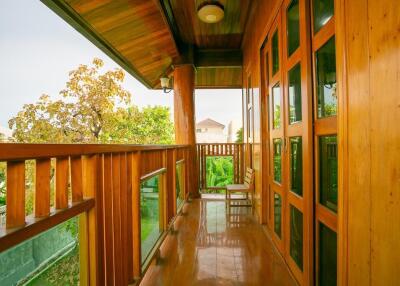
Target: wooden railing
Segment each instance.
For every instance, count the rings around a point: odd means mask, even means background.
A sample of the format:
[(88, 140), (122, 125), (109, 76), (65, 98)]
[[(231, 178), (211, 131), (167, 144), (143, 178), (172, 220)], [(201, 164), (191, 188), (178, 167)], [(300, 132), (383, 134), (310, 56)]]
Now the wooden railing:
[(233, 183), (239, 184), (243, 182), (244, 156), (244, 151), (243, 144), (239, 143), (201, 143), (197, 145), (197, 158), (199, 173), (199, 184), (201, 190), (208, 189), (221, 189), (221, 187), (208, 186), (207, 183), (207, 168), (206, 170), (207, 157), (232, 157), (233, 167)]
[[(175, 182), (176, 162), (184, 162), (190, 157), (190, 148), (184, 146), (99, 145), (12, 144), (0, 144), (0, 162), (7, 162), (6, 173), (6, 226), (0, 228), (0, 253), (73, 217), (80, 215), (80, 248), (80, 285), (125, 285), (142, 276), (144, 266), (141, 261), (140, 202), (140, 184), (147, 176), (161, 170), (165, 173), (162, 183), (160, 199), (162, 203), (162, 231), (166, 231), (170, 223), (177, 214)], [(25, 169), (27, 160), (35, 160), (34, 211), (33, 215), (25, 216)], [(184, 164), (184, 193), (186, 198), (190, 182), (188, 164)], [(50, 193), (54, 189), (54, 208), (51, 208)]]

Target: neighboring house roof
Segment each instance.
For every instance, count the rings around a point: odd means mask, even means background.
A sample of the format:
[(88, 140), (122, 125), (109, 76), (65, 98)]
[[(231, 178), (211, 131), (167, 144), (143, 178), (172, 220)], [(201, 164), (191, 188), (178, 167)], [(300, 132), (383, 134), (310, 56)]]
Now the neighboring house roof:
[(226, 126), (216, 121), (209, 118), (206, 119), (201, 121), (196, 124), (196, 128), (221, 128), (222, 130)]

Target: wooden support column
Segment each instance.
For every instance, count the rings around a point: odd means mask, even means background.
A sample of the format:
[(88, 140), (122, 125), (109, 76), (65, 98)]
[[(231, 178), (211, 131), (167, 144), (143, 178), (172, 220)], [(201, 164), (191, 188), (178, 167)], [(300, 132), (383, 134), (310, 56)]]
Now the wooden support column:
[(187, 164), (190, 171), (188, 175), (189, 181), (189, 188), (190, 196), (194, 198), (200, 196), (198, 184), (198, 175), (196, 155), (195, 119), (194, 88), (195, 90), (195, 69), (193, 65), (188, 64), (186, 65), (180, 65), (175, 67), (174, 72), (174, 108), (175, 130), (175, 138), (176, 144), (186, 144), (190, 145), (190, 152)]

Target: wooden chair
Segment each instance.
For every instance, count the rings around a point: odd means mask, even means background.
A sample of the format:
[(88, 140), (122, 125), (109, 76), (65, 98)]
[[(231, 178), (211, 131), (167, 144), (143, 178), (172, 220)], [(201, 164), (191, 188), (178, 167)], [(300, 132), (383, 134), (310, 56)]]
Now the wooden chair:
[[(254, 191), (254, 170), (250, 168), (247, 168), (246, 171), (245, 179), (244, 180), (244, 184), (239, 184), (227, 185), (226, 188), (226, 198), (228, 203), (226, 204), (230, 207), (239, 206), (252, 206), (252, 193), (249, 200), (249, 193), (251, 193)], [(231, 193), (242, 193), (246, 194), (246, 198), (245, 200), (250, 202), (247, 204), (231, 204), (231, 201), (235, 201), (242, 200), (244, 199), (232, 199), (231, 195), (233, 194)]]

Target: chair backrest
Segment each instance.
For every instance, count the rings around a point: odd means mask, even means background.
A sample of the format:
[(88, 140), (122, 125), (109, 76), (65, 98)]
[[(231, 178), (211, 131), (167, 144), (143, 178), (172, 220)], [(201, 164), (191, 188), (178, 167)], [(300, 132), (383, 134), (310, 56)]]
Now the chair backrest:
[(254, 184), (254, 170), (248, 167), (247, 167), (245, 176), (244, 181), (244, 185), (248, 188), (250, 189), (253, 188)]

